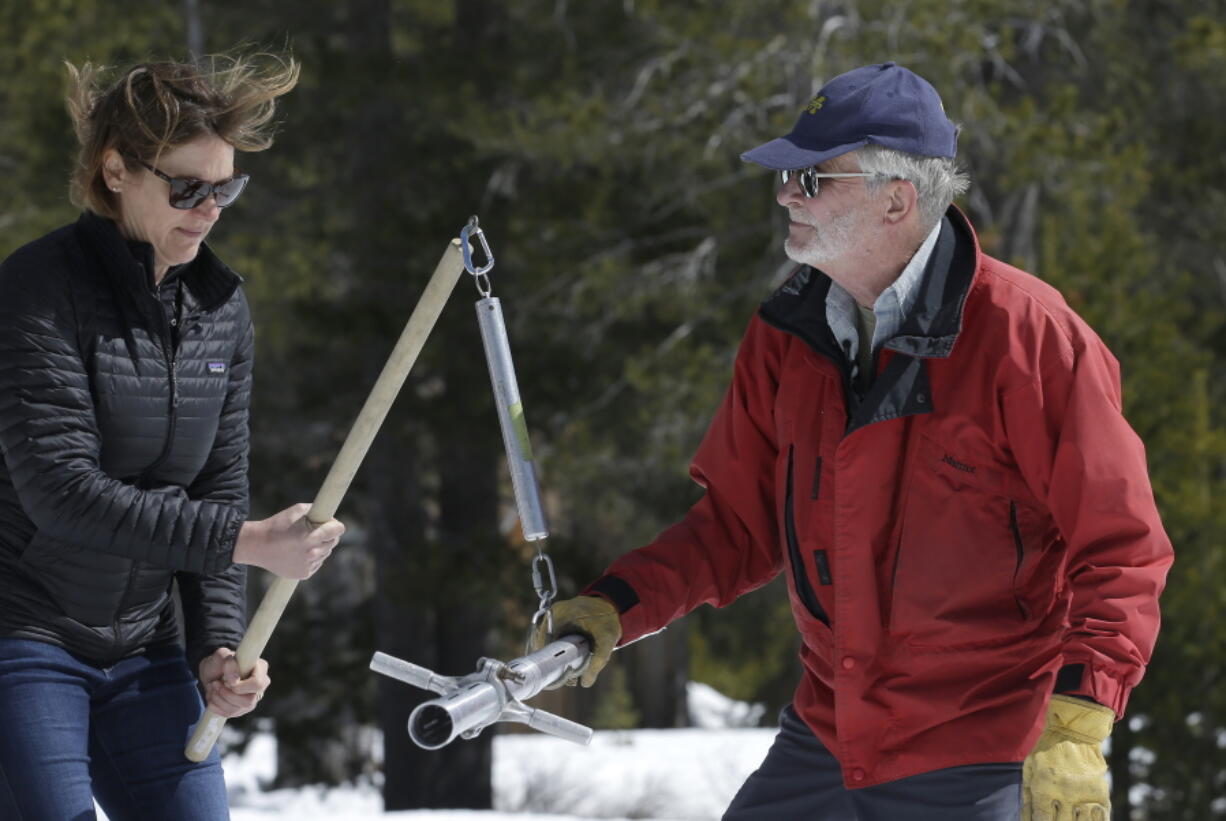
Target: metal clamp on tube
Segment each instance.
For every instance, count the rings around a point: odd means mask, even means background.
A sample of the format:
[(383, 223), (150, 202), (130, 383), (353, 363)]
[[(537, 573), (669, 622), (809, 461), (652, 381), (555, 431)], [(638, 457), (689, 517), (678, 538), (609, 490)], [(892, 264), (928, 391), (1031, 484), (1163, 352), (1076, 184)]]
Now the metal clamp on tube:
[(481, 659), (476, 673), (460, 678), (440, 676), (424, 668), (382, 653), (375, 653), (370, 666), (372, 670), (440, 694), (439, 698), (425, 702), (413, 710), (408, 721), (408, 732), (413, 742), (423, 749), (439, 749), (459, 737), (474, 738), (488, 725), (501, 721), (524, 723), (532, 728), (576, 743), (587, 744), (594, 733), (590, 728), (521, 703), (581, 669), (590, 655), (589, 644), (583, 636), (569, 635), (535, 652), (506, 663), (491, 659)]

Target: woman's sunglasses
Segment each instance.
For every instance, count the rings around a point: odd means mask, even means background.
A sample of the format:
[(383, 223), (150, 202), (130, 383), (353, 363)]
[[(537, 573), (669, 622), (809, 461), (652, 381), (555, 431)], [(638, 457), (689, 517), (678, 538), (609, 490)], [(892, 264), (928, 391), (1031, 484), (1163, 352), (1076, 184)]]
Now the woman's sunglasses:
[(219, 208), (225, 208), (234, 202), (244, 190), (250, 179), (249, 174), (238, 174), (228, 179), (216, 183), (212, 183), (192, 178), (179, 178), (169, 176), (143, 160), (133, 157), (132, 159), (169, 184), (169, 204), (174, 208), (184, 210), (193, 209), (205, 201), (209, 196), (213, 196)]

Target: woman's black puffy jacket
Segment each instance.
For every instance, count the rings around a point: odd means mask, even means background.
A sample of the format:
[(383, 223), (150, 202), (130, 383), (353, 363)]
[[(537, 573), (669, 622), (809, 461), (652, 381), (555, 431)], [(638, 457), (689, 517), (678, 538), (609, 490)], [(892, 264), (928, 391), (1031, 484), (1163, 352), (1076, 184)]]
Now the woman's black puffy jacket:
[(191, 667), (218, 646), (236, 646), (244, 630), (244, 568), (231, 562), (237, 535), (248, 511), (248, 427), (253, 331), (240, 279), (204, 245), (194, 261), (171, 271), (156, 288), (151, 275), (152, 247), (124, 241), (112, 221), (87, 212), (77, 221), (16, 250), (0, 269), (0, 635), (48, 641), (102, 667), (178, 636), (171, 582), (178, 581)]

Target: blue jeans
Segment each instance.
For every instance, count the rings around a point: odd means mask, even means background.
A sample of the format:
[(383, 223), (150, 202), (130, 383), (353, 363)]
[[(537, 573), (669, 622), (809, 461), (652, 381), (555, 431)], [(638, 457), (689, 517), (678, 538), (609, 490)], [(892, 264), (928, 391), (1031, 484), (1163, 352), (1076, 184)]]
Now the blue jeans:
[(202, 714), (203, 704), (181, 648), (162, 645), (109, 667), (97, 668), (52, 645), (31, 640), (0, 638), (0, 819), (7, 821), (90, 821), (95, 818), (94, 796), (112, 821), (159, 819), (178, 821), (222, 821), (229, 818), (224, 778), (217, 750), (199, 764), (188, 761), (183, 753), (192, 726)]
[(1016, 821), (1020, 816), (1022, 763), (993, 763), (947, 768), (856, 790), (845, 789), (839, 763), (788, 705), (781, 714), (780, 731), (760, 768), (748, 778), (724, 815), (722, 821), (794, 821), (898, 821)]

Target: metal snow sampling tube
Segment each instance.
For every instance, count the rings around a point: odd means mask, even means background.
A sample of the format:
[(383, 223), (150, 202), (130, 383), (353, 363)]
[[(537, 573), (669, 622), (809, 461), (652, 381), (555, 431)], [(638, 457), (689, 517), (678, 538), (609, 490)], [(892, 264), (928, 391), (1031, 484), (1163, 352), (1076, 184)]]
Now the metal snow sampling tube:
[(506, 663), (484, 657), (478, 663), (478, 671), (461, 678), (440, 676), (425, 668), (380, 652), (375, 653), (369, 666), (374, 671), (439, 694), (438, 698), (423, 703), (413, 710), (408, 721), (408, 732), (413, 742), (423, 749), (432, 750), (440, 749), (458, 737), (474, 738), (488, 725), (501, 721), (511, 721), (525, 724), (533, 729), (584, 745), (590, 741), (594, 731), (585, 726), (539, 709), (529, 707), (522, 702), (581, 670), (590, 656), (589, 642), (582, 636), (568, 635), (539, 650)]

